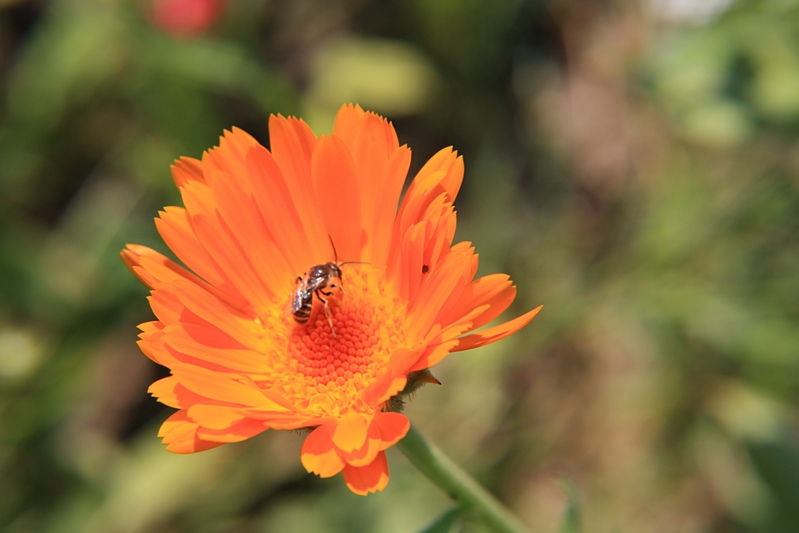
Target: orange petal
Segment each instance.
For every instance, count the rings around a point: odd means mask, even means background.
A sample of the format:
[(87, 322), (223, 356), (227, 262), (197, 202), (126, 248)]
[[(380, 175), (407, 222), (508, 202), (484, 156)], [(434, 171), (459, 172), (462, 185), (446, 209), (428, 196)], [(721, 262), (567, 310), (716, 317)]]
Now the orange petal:
[(394, 222), (398, 207), (400, 195), (407, 176), (411, 161), (411, 150), (406, 146), (402, 146), (393, 153), (389, 162), (384, 186), (377, 197), (374, 212), (374, 230), (372, 240), (372, 256), (370, 260), (376, 268), (381, 268), (388, 263), (390, 252)]
[(443, 328), (437, 324), (429, 333), (424, 343), (426, 346), (424, 353), (420, 356), (413, 366), (407, 369), (406, 373), (425, 369), (433, 366), (442, 360), (457, 346), (459, 341), (458, 336), (473, 329), (471, 321), (474, 317), (482, 314), (488, 306), (484, 305), (475, 309), (469, 314), (463, 317), (461, 321), (455, 323)]
[(321, 137), (316, 146), (311, 163), (313, 184), (325, 227), (335, 245), (339, 260), (346, 261), (356, 261), (360, 259), (363, 222), (361, 216), (361, 201), (354, 161), (343, 141), (335, 137)]
[(320, 215), (320, 211), (311, 178), (311, 160), (317, 141), (315, 136), (306, 123), (295, 118), (285, 118), (281, 116), (270, 116), (269, 129), (271, 152), (284, 178), (284, 182), (290, 194), (291, 202), (295, 207), (306, 228), (306, 233), (314, 251), (328, 250), (329, 240)]
[[(440, 185), (447, 193), (449, 202), (453, 202), (456, 197), (462, 183), (464, 172), (463, 158), (456, 153), (450, 146), (439, 151), (429, 160), (425, 164), (415, 177), (414, 182), (418, 179), (421, 183), (427, 176), (437, 172), (444, 172), (439, 181)], [(410, 187), (408, 193), (412, 192)]]
[(148, 298), (151, 307), (156, 317), (165, 325), (178, 322), (186, 309), (177, 297), (171, 285), (162, 285), (154, 290)]
[(393, 377), (398, 377), (407, 374), (408, 369), (415, 363), (419, 356), (419, 352), (415, 350), (403, 349), (397, 349), (390, 356), (387, 365), (389, 371)]
[(231, 157), (233, 157), (239, 162), (243, 162), (249, 150), (254, 146), (261, 146), (258, 141), (245, 131), (233, 125), (230, 131), (225, 131), (223, 136), (220, 140), (220, 148), (227, 150)]
[(178, 363), (172, 366), (173, 375), (183, 385), (193, 392), (214, 400), (245, 406), (269, 407), (273, 411), (286, 411), (286, 409), (265, 397), (257, 388), (245, 385), (228, 377), (224, 374), (192, 365)]
[(453, 251), (447, 255), (440, 265), (429, 277), (425, 282), (415, 306), (412, 310), (412, 322), (408, 332), (412, 335), (419, 335), (424, 336), (433, 324), (441, 308), (462, 280), (469, 275), (471, 268), (471, 258), (474, 250), (470, 248), (460, 252)]
[(219, 172), (241, 177), (240, 182), (245, 183), (246, 174), (243, 166), (247, 151), (252, 147), (260, 144), (251, 136), (239, 128), (235, 127), (230, 131), (225, 130), (218, 146), (207, 151), (203, 154), (202, 163), (204, 173), (207, 182), (209, 176)]
[(542, 309), (542, 305), (517, 318), (494, 327), (469, 335), (460, 338), (457, 346), (452, 349), (452, 352), (462, 351), (486, 345), (502, 339), (516, 332), (530, 322), (538, 313)]
[(297, 413), (277, 413), (273, 411), (260, 411), (256, 409), (246, 409), (245, 411), (248, 418), (261, 421), (266, 427), (273, 429), (294, 429), (311, 427), (315, 427), (318, 423), (318, 419), (310, 419), (306, 416), (301, 415)]
[[(345, 143), (355, 163), (360, 199), (360, 207), (365, 235), (366, 253), (370, 253), (372, 248), (378, 245), (377, 227), (383, 227), (386, 233), (382, 238), (388, 238), (402, 185), (407, 173), (407, 166), (402, 174), (397, 172), (396, 161), (392, 164), (394, 153), (400, 148), (394, 127), (385, 119), (371, 112), (365, 112), (358, 106), (345, 106), (338, 111), (334, 128), (333, 135)], [(369, 255), (363, 255), (360, 259), (374, 263), (374, 258)], [(383, 205), (388, 201), (386, 188), (389, 196), (395, 195), (390, 205)], [(386, 207), (383, 211), (377, 211)]]
[(441, 194), (445, 194), (446, 201), (452, 203), (457, 195), (463, 176), (463, 161), (450, 147), (440, 151), (429, 160), (417, 174), (411, 183), (404, 197), (397, 216), (400, 227), (403, 231), (412, 224), (420, 220), (428, 205)]
[(201, 439), (197, 434), (199, 426), (190, 420), (183, 409), (170, 416), (162, 425), (159, 431), (158, 435), (167, 446), (167, 450), (173, 453), (182, 454), (194, 453), (210, 449), (221, 445), (222, 443), (211, 442)]
[(240, 442), (263, 432), (268, 428), (263, 421), (250, 419), (244, 419), (231, 424), (231, 426), (223, 429), (210, 429), (200, 425), (197, 431), (197, 436), (206, 441), (210, 441), (216, 443), (227, 443)]
[(159, 328), (160, 322), (152, 322), (139, 325), (142, 332), (139, 336), (138, 345), (144, 354), (158, 364), (169, 367), (176, 362), (175, 358), (166, 348), (163, 342), (163, 331)]
[(205, 249), (199, 241), (189, 221), (188, 214), (184, 208), (169, 206), (159, 213), (159, 217), (155, 219), (156, 228), (167, 245), (181, 261), (206, 281), (215, 287), (223, 291), (228, 299), (234, 299), (239, 306), (245, 302), (239, 291), (235, 288), (216, 262)]
[(202, 404), (197, 404), (190, 407), (187, 411), (189, 417), (200, 425), (206, 428), (218, 430), (226, 429), (235, 423), (246, 417), (238, 410), (227, 406)]
[(192, 223), (199, 240), (209, 253), (215, 257), (217, 262), (226, 273), (231, 282), (244, 297), (249, 302), (254, 306), (260, 303), (270, 301), (274, 296), (245, 253), (241, 243), (230, 238), (230, 228), (217, 217), (198, 214), (192, 216)]
[(438, 344), (430, 345), (422, 356), (408, 371), (413, 371), (422, 370), (433, 366), (445, 358), (458, 344), (458, 339), (451, 339)]
[(387, 459), (384, 451), (380, 451), (372, 463), (366, 466), (358, 467), (350, 465), (346, 465), (343, 470), (345, 482), (352, 492), (359, 495), (365, 495), (371, 492), (375, 492), (383, 490), (387, 485), (389, 478), (389, 469)]
[[(269, 119), (269, 126), (270, 148), (284, 175), (295, 177), (303, 186), (310, 185), (311, 158), (317, 141), (314, 134), (305, 122), (294, 117), (285, 118), (280, 115), (276, 116), (272, 115)], [(310, 192), (309, 188), (306, 192)]]
[(334, 125), (333, 134), (341, 138), (350, 145), (354, 144), (354, 140), (357, 136), (362, 118), (366, 113), (359, 104), (343, 104), (337, 113)]
[(408, 369), (418, 360), (420, 354), (416, 351), (407, 349), (399, 349), (392, 353), (387, 364), (388, 370), (384, 375), (365, 389), (362, 394), (362, 399), (367, 405), (374, 406), (378, 406), (403, 389), (407, 382), (406, 374)]
[[(121, 256), (125, 264), (139, 279), (144, 284), (152, 290), (158, 282), (169, 281), (180, 278), (200, 282), (199, 278), (156, 251), (144, 246), (133, 244), (127, 244), (126, 249), (121, 252)], [(148, 262), (148, 267), (143, 267), (142, 262)]]
[(441, 324), (447, 324), (459, 320), (462, 316), (483, 305), (487, 305), (487, 310), (473, 320), (472, 329), (478, 328), (486, 324), (501, 314), (512, 303), (516, 295), (516, 289), (506, 274), (492, 274), (477, 279), (467, 285), (456, 301), (443, 309), (439, 317)]
[[(193, 181), (180, 190), (189, 218), (190, 227), (201, 245), (213, 258), (215, 263), (235, 288), (251, 303), (263, 302), (271, 296), (250, 260), (243, 244), (237, 240), (230, 227), (220, 216), (215, 201), (212, 189), (206, 184)], [(186, 264), (194, 269), (194, 265)]]
[(414, 308), (417, 303), (417, 300), (423, 280), (428, 280), (430, 276), (423, 272), (425, 245), (434, 231), (430, 222), (424, 221), (412, 226), (408, 231), (402, 247), (405, 258), (403, 265), (402, 279), (402, 283), (404, 291), (403, 295), (408, 302), (409, 307)]
[(364, 402), (373, 406), (378, 406), (402, 390), (403, 390), (407, 382), (407, 378), (403, 375), (399, 376), (394, 376), (390, 373), (388, 373), (365, 389), (362, 395)]
[(157, 398), (159, 402), (174, 408), (181, 409), (186, 409), (197, 403), (208, 400), (182, 386), (172, 375), (152, 383), (148, 389), (148, 393)]
[(343, 469), (345, 464), (339, 455), (332, 440), (332, 427), (329, 425), (321, 425), (311, 432), (306, 438), (303, 444), (301, 452), (301, 462), (308, 472), (316, 474), (323, 478), (330, 477), (337, 474)]
[(375, 424), (373, 419), (369, 426), (366, 439), (361, 448), (352, 452), (342, 454), (343, 460), (348, 464), (355, 466), (365, 466), (371, 463), (375, 458), (377, 454), (381, 449), (382, 437), (379, 426)]
[(279, 249), (283, 251), (295, 275), (305, 271), (309, 266), (322, 262), (330, 251), (329, 239), (324, 229), (318, 212), (302, 212), (300, 206), (295, 204), (285, 177), (270, 152), (259, 145), (248, 152), (246, 163), (247, 171), (251, 179), (254, 199), (266, 226), (270, 228), (281, 228), (278, 232), (270, 234)]
[(262, 354), (247, 348), (219, 330), (214, 328), (208, 328), (187, 323), (168, 325), (164, 330), (164, 339), (166, 344), (183, 354), (217, 365), (225, 369), (250, 373), (263, 373), (269, 368)]
[(359, 449), (364, 445), (367, 436), (368, 422), (362, 415), (352, 412), (337, 421), (338, 423), (332, 436), (333, 443), (341, 450), (346, 453)]
[(382, 444), (380, 449), (384, 450), (394, 445), (406, 435), (410, 427), (410, 423), (407, 417), (399, 413), (391, 412), (377, 412), (373, 424), (378, 427), (380, 431)]
[(260, 280), (264, 283), (271, 294), (281, 294), (290, 290), (294, 274), (283, 254), (272, 239), (272, 233), (264, 223), (254, 200), (244, 189), (241, 184), (228, 175), (216, 172), (210, 181), (216, 207), (222, 218), (230, 229), (231, 240), (235, 240)]
[(173, 179), (178, 188), (182, 187), (188, 182), (193, 180), (196, 181), (204, 182), (203, 172), (201, 162), (196, 159), (188, 157), (182, 157), (175, 161), (171, 168)]
[(218, 299), (194, 284), (183, 281), (176, 281), (171, 284), (172, 290), (183, 305), (190, 311), (205, 321), (223, 331), (245, 346), (258, 351), (261, 347), (257, 338), (247, 326), (245, 321), (240, 318), (228, 307)]
[(184, 280), (192, 282), (213, 295), (237, 308), (241, 308), (244, 303), (233, 295), (221, 291), (156, 251), (144, 246), (128, 244), (126, 249), (121, 254), (124, 262), (145, 285), (153, 289), (160, 283), (167, 283), (177, 280)]

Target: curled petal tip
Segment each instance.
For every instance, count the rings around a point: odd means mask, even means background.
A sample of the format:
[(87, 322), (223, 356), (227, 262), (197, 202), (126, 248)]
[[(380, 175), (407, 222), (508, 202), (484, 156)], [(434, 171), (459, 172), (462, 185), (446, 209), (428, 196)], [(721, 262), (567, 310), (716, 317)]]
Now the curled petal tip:
[(451, 351), (464, 351), (493, 343), (506, 337), (516, 332), (533, 320), (543, 307), (543, 304), (536, 308), (512, 320), (491, 328), (459, 338), (459, 344)]

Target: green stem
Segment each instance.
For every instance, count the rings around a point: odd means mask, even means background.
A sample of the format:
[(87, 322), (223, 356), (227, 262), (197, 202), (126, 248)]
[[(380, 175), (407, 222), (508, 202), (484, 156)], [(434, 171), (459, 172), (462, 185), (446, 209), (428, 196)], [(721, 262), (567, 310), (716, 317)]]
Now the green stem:
[(409, 432), (397, 445), (404, 454), (422, 473), (464, 507), (478, 515), (498, 533), (528, 533), (526, 527), (508, 510), (470, 476), (445, 455), (434, 445), (426, 440), (412, 424)]

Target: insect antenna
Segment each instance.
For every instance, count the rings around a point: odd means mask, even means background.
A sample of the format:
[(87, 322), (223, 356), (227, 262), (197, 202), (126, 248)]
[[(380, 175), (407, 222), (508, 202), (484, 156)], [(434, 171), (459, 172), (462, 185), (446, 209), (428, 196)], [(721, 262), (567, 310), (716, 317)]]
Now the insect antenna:
[(334, 252), (334, 261), (337, 265), (356, 264), (370, 264), (369, 262), (357, 261), (347, 261), (339, 263), (338, 260), (337, 252), (332, 236), (328, 234), (329, 239)]
[(331, 235), (329, 233), (328, 235), (329, 239), (334, 252), (334, 262), (337, 263), (338, 263), (338, 259), (337, 252), (334, 242)]

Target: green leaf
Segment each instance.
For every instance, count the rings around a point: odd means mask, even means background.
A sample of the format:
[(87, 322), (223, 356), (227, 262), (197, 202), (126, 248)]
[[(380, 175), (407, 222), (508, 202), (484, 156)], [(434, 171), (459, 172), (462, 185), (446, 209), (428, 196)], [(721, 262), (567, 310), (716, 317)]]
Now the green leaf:
[(579, 498), (576, 486), (571, 480), (565, 479), (562, 482), (563, 489), (567, 496), (568, 500), (567, 506), (559, 530), (560, 533), (579, 533), (581, 530), (581, 514)]
[(457, 519), (460, 518), (463, 513), (462, 507), (457, 506), (450, 509), (441, 515), (419, 533), (448, 533)]

